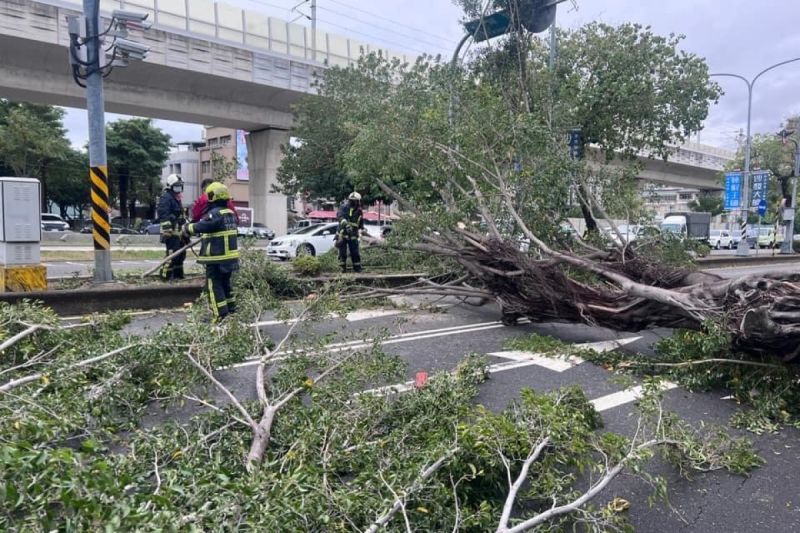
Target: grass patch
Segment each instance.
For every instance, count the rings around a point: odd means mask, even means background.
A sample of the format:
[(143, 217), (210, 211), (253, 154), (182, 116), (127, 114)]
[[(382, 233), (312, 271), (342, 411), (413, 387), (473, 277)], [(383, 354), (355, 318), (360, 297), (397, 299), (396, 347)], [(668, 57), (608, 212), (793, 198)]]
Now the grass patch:
[[(94, 251), (57, 251), (43, 250), (41, 253), (41, 260), (49, 262), (65, 262), (69, 261), (82, 262), (89, 262), (94, 260)], [(165, 258), (165, 252), (162, 250), (146, 250), (126, 249), (124, 250), (112, 249), (112, 260), (159, 260)]]

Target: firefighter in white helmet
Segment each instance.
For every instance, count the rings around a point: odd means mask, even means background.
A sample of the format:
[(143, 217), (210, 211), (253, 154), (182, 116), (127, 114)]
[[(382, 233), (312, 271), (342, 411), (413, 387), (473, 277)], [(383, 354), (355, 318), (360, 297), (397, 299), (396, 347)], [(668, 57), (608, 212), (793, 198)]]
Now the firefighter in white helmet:
[(343, 206), (338, 215), (339, 221), (339, 227), (337, 235), (336, 245), (339, 251), (339, 262), (343, 273), (347, 271), (347, 254), (349, 250), (353, 267), (353, 271), (357, 273), (362, 271), (359, 244), (360, 232), (364, 229), (363, 214), (361, 207), (361, 196), (358, 192), (354, 192), (349, 195), (347, 204)]
[[(160, 230), (161, 242), (165, 244), (167, 257), (182, 248), (183, 242), (181, 235), (181, 230), (186, 221), (181, 201), (181, 195), (183, 191), (183, 182), (180, 176), (176, 174), (172, 174), (167, 177), (165, 188), (159, 200), (157, 213), (160, 224)], [(185, 251), (164, 264), (160, 272), (161, 277), (166, 281), (184, 279), (183, 265), (186, 255)]]

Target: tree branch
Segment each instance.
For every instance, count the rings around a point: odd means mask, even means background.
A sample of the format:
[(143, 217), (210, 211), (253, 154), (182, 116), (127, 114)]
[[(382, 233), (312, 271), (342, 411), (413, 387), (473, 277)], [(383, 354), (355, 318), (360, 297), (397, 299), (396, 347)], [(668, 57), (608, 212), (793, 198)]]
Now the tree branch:
[[(423, 483), (436, 473), (458, 450), (458, 447), (450, 450), (436, 461), (420, 473), (420, 475), (409, 488), (403, 491), (403, 494), (407, 496), (415, 493), (423, 488)], [(403, 502), (397, 497), (391, 508), (378, 518), (364, 533), (375, 533), (382, 527), (386, 526), (397, 512), (402, 508)]]

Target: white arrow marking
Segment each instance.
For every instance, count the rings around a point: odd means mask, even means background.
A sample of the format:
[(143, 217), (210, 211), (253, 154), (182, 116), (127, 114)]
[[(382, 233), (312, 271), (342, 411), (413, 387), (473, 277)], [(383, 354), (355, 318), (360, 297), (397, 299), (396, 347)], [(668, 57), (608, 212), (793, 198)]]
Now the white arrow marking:
[[(526, 351), (503, 351), (490, 353), (487, 355), (508, 359), (514, 361), (527, 361), (533, 364), (559, 373), (567, 370), (585, 362), (580, 357), (568, 355), (545, 355), (538, 353)], [(589, 349), (599, 353), (610, 351), (640, 340), (641, 336), (613, 340), (579, 344), (575, 348), (585, 349)]]
[[(590, 401), (597, 411), (602, 412), (637, 400), (641, 398), (643, 394), (643, 390), (641, 386), (637, 386), (604, 396)], [(670, 382), (661, 382), (661, 390), (666, 391), (678, 388), (677, 384)]]

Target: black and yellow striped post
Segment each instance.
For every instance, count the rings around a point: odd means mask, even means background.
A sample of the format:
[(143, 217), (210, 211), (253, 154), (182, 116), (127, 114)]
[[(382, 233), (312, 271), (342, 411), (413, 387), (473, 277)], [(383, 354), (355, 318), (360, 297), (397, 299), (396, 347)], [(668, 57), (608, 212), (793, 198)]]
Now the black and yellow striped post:
[(100, 67), (100, 57), (105, 53), (99, 38), (101, 34), (100, 21), (100, 0), (83, 0), (84, 13), (87, 21), (87, 33), (90, 37), (86, 39), (88, 65), (86, 69), (86, 99), (88, 120), (91, 197), (95, 261), (94, 282), (109, 282), (113, 280), (110, 244), (110, 211), (104, 111), (103, 73)]
[(90, 167), (92, 221), (93, 225), (93, 237), (95, 253), (95, 281), (111, 281), (113, 277), (111, 266), (111, 239), (109, 189), (107, 165)]

